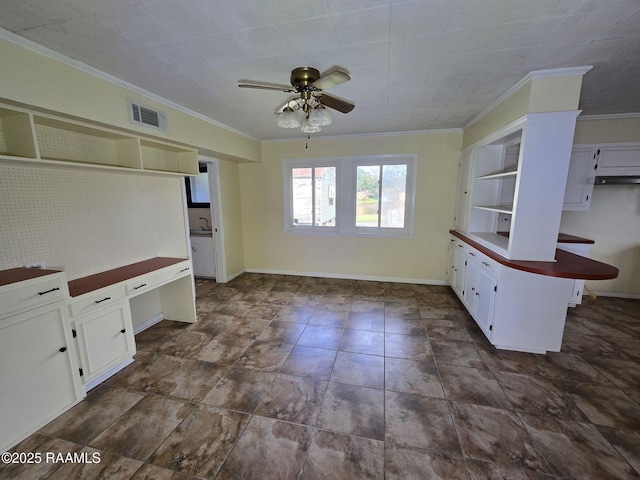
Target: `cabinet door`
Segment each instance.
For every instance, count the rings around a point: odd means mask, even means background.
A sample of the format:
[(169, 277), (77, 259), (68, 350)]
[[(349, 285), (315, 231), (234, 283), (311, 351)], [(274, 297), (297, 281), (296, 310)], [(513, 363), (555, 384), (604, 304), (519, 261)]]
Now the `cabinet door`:
[(126, 299), (122, 301), (104, 308), (84, 317), (74, 320), (74, 328), (77, 334), (77, 340), (81, 366), (83, 370), (83, 381), (87, 383), (97, 376), (105, 372), (127, 358), (135, 355), (135, 341), (128, 301)]
[(215, 260), (213, 248), (213, 238), (196, 238), (192, 237), (191, 241), (192, 255), (192, 259), (194, 271), (194, 276), (200, 277), (215, 278)]
[(455, 220), (457, 229), (463, 231), (467, 231), (468, 218), (469, 212), (469, 205), (471, 182), (471, 175), (472, 171), (471, 166), (471, 153), (467, 153), (461, 157), (458, 192), (456, 216)]
[(594, 183), (596, 169), (597, 151), (594, 147), (575, 147), (572, 151), (566, 186), (563, 206), (563, 210), (589, 210)]
[(2, 390), (0, 397), (0, 450), (4, 451), (15, 443), (63, 412), (82, 398), (75, 349), (68, 331), (65, 331), (65, 302), (58, 303), (35, 309), (0, 322), (0, 383)]
[(467, 260), (466, 263), (463, 293), (463, 301), (473, 316), (474, 314), (475, 306), (477, 273), (479, 268), (476, 262)]
[(623, 144), (619, 145), (608, 145), (600, 147), (598, 151), (598, 175), (611, 175), (615, 176), (636, 175), (640, 175), (640, 144)]
[(491, 326), (493, 318), (493, 309), (495, 296), (496, 278), (491, 272), (481, 267), (477, 267), (475, 275), (475, 296), (473, 314), (477, 324), (488, 338), (491, 339)]

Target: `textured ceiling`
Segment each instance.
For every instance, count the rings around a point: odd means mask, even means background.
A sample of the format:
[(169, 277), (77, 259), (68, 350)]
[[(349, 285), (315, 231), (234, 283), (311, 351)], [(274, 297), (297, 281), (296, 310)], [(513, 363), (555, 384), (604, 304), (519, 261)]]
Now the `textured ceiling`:
[(288, 97), (285, 93), (237, 88), (240, 79), (288, 84), (291, 69), (307, 64), (323, 71), (337, 65), (349, 71), (352, 80), (329, 91), (356, 102), (356, 109), (348, 114), (333, 113), (334, 122), (319, 135), (363, 134), (463, 127), (530, 71), (588, 65), (595, 66), (585, 77), (580, 107), (584, 114), (640, 113), (640, 1), (634, 0), (193, 0), (1, 0), (0, 5), (0, 27), (54, 51), (119, 78), (216, 121), (260, 139), (292, 138), (301, 134), (276, 127), (274, 109)]

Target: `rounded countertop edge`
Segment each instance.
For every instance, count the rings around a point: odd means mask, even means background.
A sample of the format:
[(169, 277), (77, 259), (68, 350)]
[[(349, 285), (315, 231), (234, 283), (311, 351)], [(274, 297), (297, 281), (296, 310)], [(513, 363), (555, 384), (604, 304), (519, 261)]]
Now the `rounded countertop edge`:
[(514, 269), (540, 275), (581, 280), (607, 280), (617, 278), (619, 271), (617, 267), (556, 248), (556, 261), (535, 261), (513, 260), (508, 259), (475, 241), (471, 238), (456, 230), (450, 230), (449, 233), (501, 264)]

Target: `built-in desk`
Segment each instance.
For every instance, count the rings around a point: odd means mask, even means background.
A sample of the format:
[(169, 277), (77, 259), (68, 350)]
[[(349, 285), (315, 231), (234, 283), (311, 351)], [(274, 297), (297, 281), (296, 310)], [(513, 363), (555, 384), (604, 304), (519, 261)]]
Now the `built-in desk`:
[(158, 290), (162, 312), (162, 318), (193, 323), (196, 319), (194, 290), (190, 259), (157, 257), (69, 281), (68, 285), (70, 297), (68, 301), (69, 315), (74, 336), (76, 339), (84, 385), (89, 390), (133, 361), (133, 357), (136, 352), (130, 302), (132, 298), (152, 290)]
[(5, 451), (80, 401), (89, 390), (132, 362), (136, 349), (129, 302), (132, 298), (152, 290), (158, 290), (164, 318), (188, 322), (196, 322), (195, 297), (190, 259), (158, 257), (68, 281), (64, 271), (18, 268), (0, 271), (0, 383), (4, 391), (0, 401), (0, 451)]

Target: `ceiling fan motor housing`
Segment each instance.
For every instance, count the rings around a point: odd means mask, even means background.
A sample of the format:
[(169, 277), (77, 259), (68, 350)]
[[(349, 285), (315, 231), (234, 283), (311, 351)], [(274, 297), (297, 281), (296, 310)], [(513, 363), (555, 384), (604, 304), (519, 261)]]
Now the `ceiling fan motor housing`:
[(296, 88), (297, 91), (303, 91), (307, 87), (313, 83), (320, 78), (320, 72), (316, 69), (312, 67), (299, 67), (292, 70), (291, 75), (290, 81), (292, 86)]

